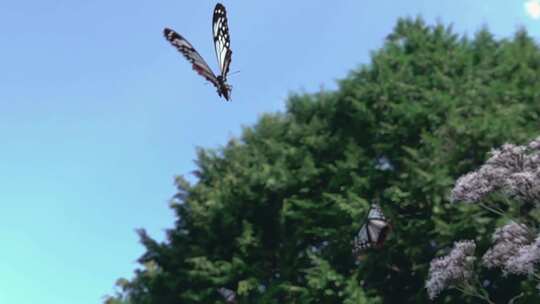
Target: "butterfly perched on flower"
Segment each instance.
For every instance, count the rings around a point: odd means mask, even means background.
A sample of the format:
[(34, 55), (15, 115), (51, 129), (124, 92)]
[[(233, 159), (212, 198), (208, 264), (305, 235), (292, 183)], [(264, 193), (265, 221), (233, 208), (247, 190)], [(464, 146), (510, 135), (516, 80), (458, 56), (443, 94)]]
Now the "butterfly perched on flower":
[(164, 28), (164, 34), (166, 39), (191, 62), (193, 69), (216, 87), (219, 97), (223, 96), (226, 100), (230, 100), (231, 86), (227, 84), (227, 75), (229, 71), (229, 67), (231, 62), (232, 51), (230, 49), (230, 39), (227, 22), (226, 9), (222, 4), (218, 3), (214, 9), (212, 25), (214, 44), (220, 71), (220, 75), (216, 75), (211, 69), (203, 58), (185, 38), (170, 28)]
[(353, 253), (357, 255), (361, 251), (371, 247), (380, 248), (383, 244), (387, 236), (391, 229), (391, 225), (383, 213), (379, 205), (375, 204), (372, 204), (367, 216), (366, 221), (362, 226), (353, 241)]

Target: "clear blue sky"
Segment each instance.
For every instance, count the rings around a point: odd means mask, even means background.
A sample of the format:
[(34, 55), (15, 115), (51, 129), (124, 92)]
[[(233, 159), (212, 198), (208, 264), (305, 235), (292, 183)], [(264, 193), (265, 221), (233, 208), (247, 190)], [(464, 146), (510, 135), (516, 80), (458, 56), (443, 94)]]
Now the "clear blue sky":
[(525, 26), (535, 38), (540, 35), (540, 22), (526, 15), (523, 1), (498, 0), (480, 1), (390, 1), (223, 1), (228, 10), (233, 58), (231, 70), (241, 72), (229, 78), (233, 88), (231, 104), (217, 97), (215, 89), (192, 71), (190, 65), (162, 37), (162, 27), (170, 26), (188, 38), (214, 69), (216, 64), (211, 35), (211, 15), (215, 1), (124, 1), (23, 0), (0, 2), (0, 225), (0, 303), (35, 304), (101, 304), (101, 296), (112, 292), (115, 280), (120, 277), (130, 277), (143, 250), (134, 231), (145, 227), (152, 236), (162, 241), (165, 229), (173, 226), (173, 213), (168, 207), (168, 200), (175, 192), (173, 177), (194, 170), (195, 146), (216, 147), (227, 142), (228, 138), (240, 134), (241, 126), (253, 124), (262, 112), (283, 110), (285, 97), (291, 92), (316, 92), (322, 84), (327, 89), (335, 88), (335, 80), (345, 77), (350, 70), (369, 61), (370, 51), (377, 49), (392, 29), (398, 17), (422, 15), (428, 22), (454, 23), (455, 32), (472, 34), (484, 24), (499, 37), (512, 35), (519, 26)]

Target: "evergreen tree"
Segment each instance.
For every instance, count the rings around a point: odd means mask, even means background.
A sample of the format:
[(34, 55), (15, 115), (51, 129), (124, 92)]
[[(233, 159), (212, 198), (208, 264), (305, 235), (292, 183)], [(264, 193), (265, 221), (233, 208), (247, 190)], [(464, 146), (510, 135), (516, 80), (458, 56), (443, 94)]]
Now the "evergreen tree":
[[(420, 19), (399, 21), (382, 48), (373, 53), (371, 63), (356, 70), (339, 83), (339, 89), (334, 92), (290, 96), (285, 113), (265, 114), (253, 127), (245, 128), (239, 139), (233, 139), (221, 150), (199, 149), (197, 161), (197, 184), (191, 185), (179, 176), (177, 180), (178, 191), (171, 205), (177, 216), (176, 224), (168, 232), (166, 242), (156, 243), (141, 229), (140, 237), (147, 250), (140, 262), (154, 265), (136, 272), (135, 278), (124, 286), (122, 297), (132, 304), (225, 303), (220, 287), (233, 291), (237, 303), (430, 303), (424, 286), (431, 258), (450, 248), (457, 239), (476, 239), (478, 247), (487, 248), (497, 218), (477, 206), (453, 205), (449, 203), (449, 193), (457, 177), (481, 165), (490, 149), (508, 141), (522, 144), (536, 135), (538, 126), (540, 81), (540, 50), (524, 30), (518, 31), (512, 39), (498, 41), (484, 28), (473, 39), (461, 38), (444, 25), (428, 26)], [(378, 202), (392, 222), (393, 230), (382, 250), (368, 250), (358, 261), (351, 254), (351, 242), (372, 202)], [(511, 298), (521, 286), (511, 283), (494, 285), (500, 299)], [(468, 303), (469, 299), (458, 293), (447, 292), (435, 301)]]

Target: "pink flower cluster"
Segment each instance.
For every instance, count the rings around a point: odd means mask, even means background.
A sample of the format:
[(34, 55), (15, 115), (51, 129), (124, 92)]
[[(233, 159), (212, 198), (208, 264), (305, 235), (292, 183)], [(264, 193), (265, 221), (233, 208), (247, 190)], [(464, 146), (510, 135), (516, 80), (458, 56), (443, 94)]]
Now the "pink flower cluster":
[(540, 202), (540, 136), (525, 146), (518, 146), (510, 144), (503, 145), (500, 149), (496, 149), (490, 152), (490, 157), (483, 166), (478, 169), (463, 176), (458, 179), (451, 193), (451, 201), (456, 202), (460, 201), (467, 202), (478, 202), (489, 194), (499, 190), (503, 190), (508, 195), (523, 201), (538, 203)]
[(447, 256), (437, 258), (431, 261), (428, 279), (426, 283), (426, 288), (428, 292), (430, 299), (434, 299), (439, 293), (450, 286), (457, 285), (468, 280), (472, 277), (473, 273), (475, 258), (474, 253), (476, 246), (474, 241), (460, 241), (455, 243), (453, 248)]
[[(492, 238), (494, 245), (484, 255), (482, 259), (482, 264), (488, 268), (502, 268), (508, 271), (507, 266), (509, 261), (519, 255), (521, 249), (531, 243), (531, 234), (525, 225), (512, 222), (497, 229), (493, 234)], [(512, 270), (507, 272), (513, 272)]]

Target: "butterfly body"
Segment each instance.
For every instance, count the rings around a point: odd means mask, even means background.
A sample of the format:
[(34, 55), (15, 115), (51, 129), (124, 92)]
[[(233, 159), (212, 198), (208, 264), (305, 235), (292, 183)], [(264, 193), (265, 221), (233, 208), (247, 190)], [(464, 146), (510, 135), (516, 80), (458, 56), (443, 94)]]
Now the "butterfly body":
[(226, 81), (223, 76), (219, 75), (218, 77), (217, 75), (218, 87), (217, 92), (220, 97), (223, 96), (228, 102), (230, 99), (231, 86), (226, 83)]
[(227, 77), (232, 57), (232, 52), (230, 49), (230, 37), (228, 31), (227, 19), (225, 7), (219, 3), (215, 7), (213, 16), (212, 25), (215, 50), (221, 74), (216, 75), (202, 57), (186, 39), (175, 31), (169, 28), (164, 28), (164, 36), (192, 65), (193, 69), (216, 87), (218, 95), (223, 97), (228, 101), (230, 100), (231, 86), (227, 84)]

